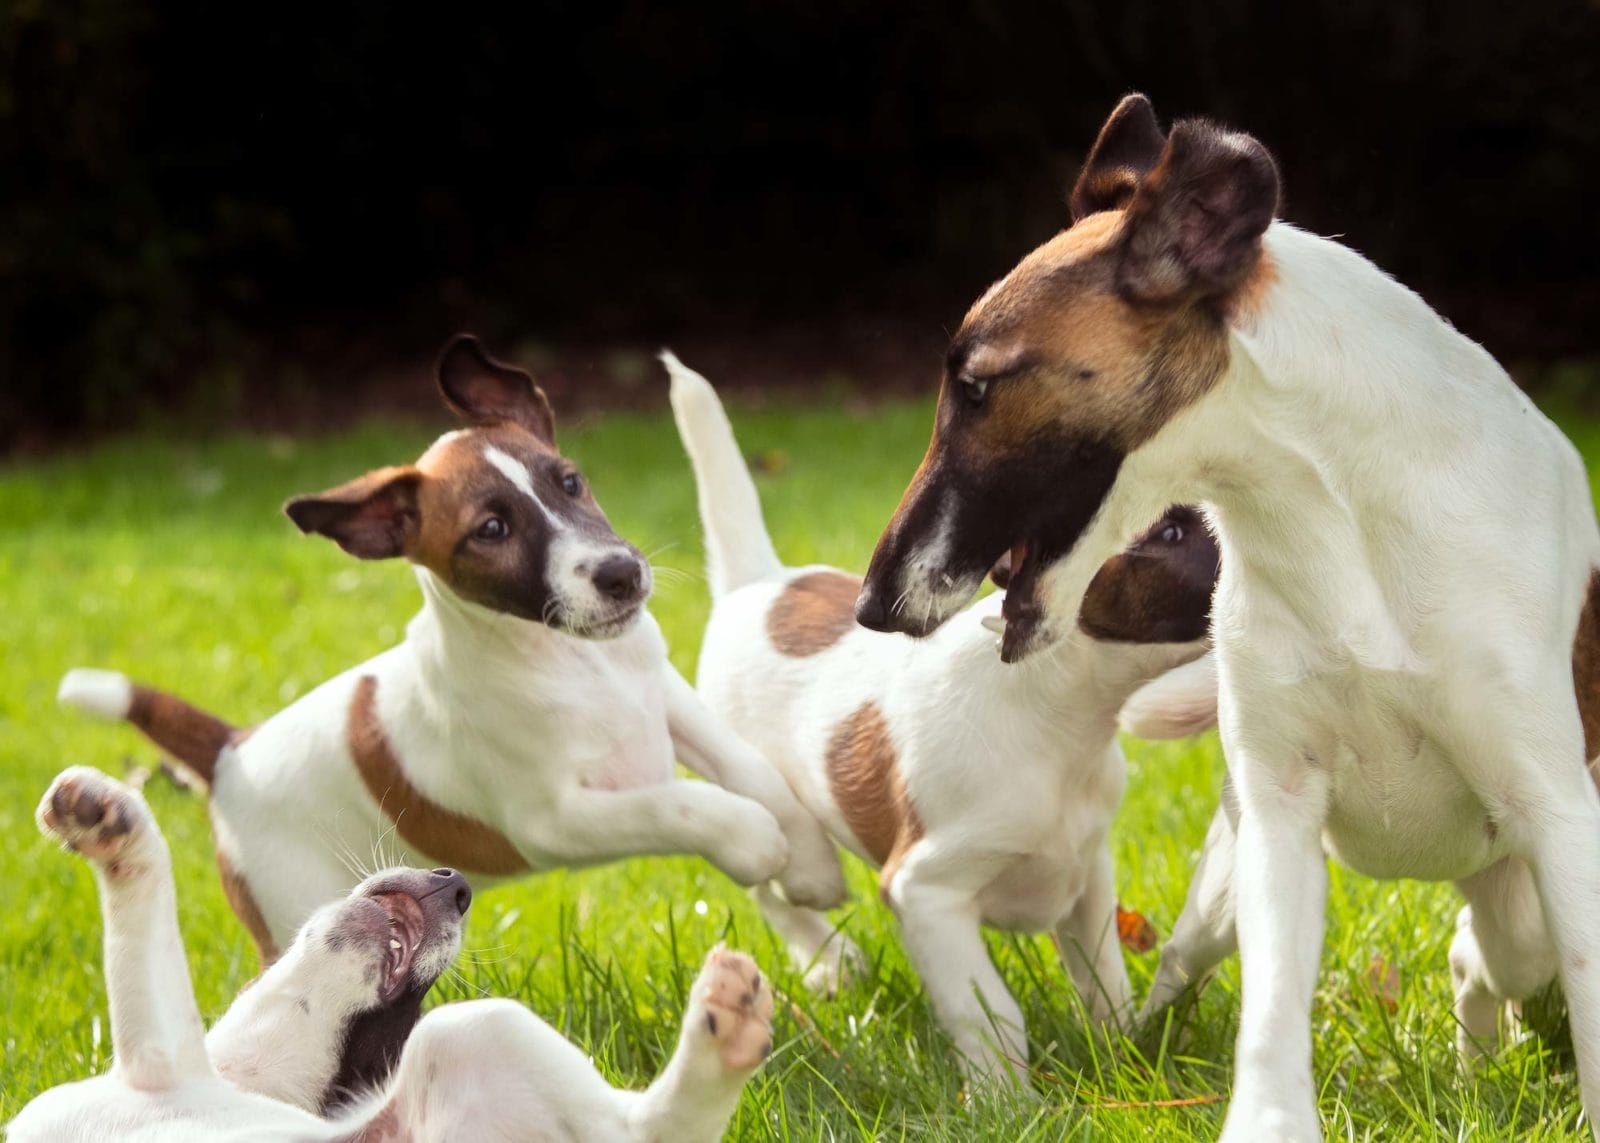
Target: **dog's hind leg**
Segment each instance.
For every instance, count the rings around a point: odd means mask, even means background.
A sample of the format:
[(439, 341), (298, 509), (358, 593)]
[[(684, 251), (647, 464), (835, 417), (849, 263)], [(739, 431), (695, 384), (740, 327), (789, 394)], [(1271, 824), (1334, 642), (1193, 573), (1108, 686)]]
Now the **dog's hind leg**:
[(1222, 801), (1208, 829), (1203, 849), (1190, 882), (1185, 904), (1161, 953), (1159, 966), (1150, 992), (1135, 1023), (1145, 1028), (1181, 997), (1186, 989), (1199, 988), (1223, 960), (1237, 950), (1235, 879), (1237, 799), (1230, 779), (1224, 778)]
[(769, 885), (754, 887), (752, 892), (766, 920), (783, 938), (796, 969), (802, 973), (807, 989), (821, 995), (834, 996), (859, 970), (864, 959), (858, 947), (836, 927), (825, 913), (791, 904)]
[(36, 818), (42, 831), (86, 858), (93, 867), (100, 892), (104, 929), (104, 972), (109, 1000), (115, 1071), (131, 1088), (147, 1091), (170, 1089), (182, 1080), (210, 1075), (203, 1030), (177, 923), (175, 891), (168, 848), (140, 794), (94, 769), (73, 766), (57, 776), (38, 807)]
[(1527, 999), (1554, 980), (1559, 968), (1530, 867), (1518, 859), (1506, 859), (1458, 884), (1470, 904), (1461, 910), (1449, 957), (1455, 992), (1455, 1011), (1459, 1026), (1456, 1040), (1464, 1064), (1495, 1048), (1502, 1032), (1501, 1018), (1505, 1002)]
[(1131, 991), (1116, 923), (1117, 899), (1113, 864), (1108, 847), (1103, 845), (1088, 873), (1086, 887), (1071, 913), (1057, 926), (1056, 935), (1061, 957), (1093, 1022), (1102, 1025), (1125, 1022), (1131, 1014)]

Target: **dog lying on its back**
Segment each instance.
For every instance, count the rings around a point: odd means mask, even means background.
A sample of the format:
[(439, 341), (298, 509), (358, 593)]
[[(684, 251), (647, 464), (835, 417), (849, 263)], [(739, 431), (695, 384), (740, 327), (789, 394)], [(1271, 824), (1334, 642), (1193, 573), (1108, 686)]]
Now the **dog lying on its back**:
[(6, 1128), (11, 1143), (229, 1143), (294, 1141), (337, 1143), (558, 1140), (645, 1143), (666, 1139), (705, 1143), (720, 1138), (746, 1080), (770, 1051), (772, 994), (748, 956), (713, 950), (690, 996), (677, 1051), (659, 1078), (642, 1094), (611, 1089), (579, 1050), (520, 1005), (499, 999), (446, 1005), (419, 1021), (421, 999), (459, 950), (461, 921), (472, 898), (465, 880), (453, 870), (392, 869), (371, 877), (348, 896), (315, 912), (274, 965), (244, 991), (208, 1035), (203, 1033), (177, 924), (175, 891), (166, 844), (140, 795), (95, 770), (76, 766), (58, 776), (38, 808), (41, 829), (90, 861), (100, 887), (114, 1059), (108, 1074), (51, 1089), (32, 1100)]
[[(843, 898), (837, 857), (821, 829), (760, 755), (714, 718), (668, 660), (662, 634), (644, 606), (652, 586), (648, 563), (612, 529), (576, 467), (557, 452), (551, 406), (526, 372), (490, 359), (474, 338), (462, 336), (448, 344), (437, 366), (439, 390), (469, 427), (443, 436), (414, 464), (380, 469), (327, 492), (290, 501), (285, 510), (303, 531), (325, 534), (358, 559), (407, 558), (415, 567), (425, 602), (401, 644), (333, 679), (250, 731), (242, 732), (176, 698), (104, 671), (72, 671), (61, 684), (62, 701), (104, 717), (128, 719), (209, 782), (218, 861), (230, 901), (268, 963), (316, 906), (347, 891), (354, 881), (340, 853), (368, 852), (380, 837), (402, 863), (458, 867), (476, 884), (556, 866), (592, 864), (640, 854), (699, 853), (742, 884), (778, 878), (790, 900), (827, 907)], [(679, 781), (673, 767), (680, 760), (713, 782)]]
[[(767, 755), (839, 842), (881, 868), (880, 886), (941, 1020), (979, 1076), (991, 1079), (1022, 1071), (1027, 1056), (1022, 1013), (989, 959), (979, 925), (1055, 933), (1069, 973), (1095, 1020), (1129, 1016), (1129, 985), (1118, 942), (1117, 899), (1107, 833), (1123, 792), (1126, 765), (1114, 737), (1122, 703), (1142, 683), (1203, 653), (1217, 550), (1195, 511), (1175, 507), (1123, 554), (1105, 564), (1084, 602), (1077, 625), (1055, 654), (1023, 667), (1005, 667), (993, 653), (999, 595), (973, 606), (924, 643), (858, 629), (851, 616), (860, 581), (831, 567), (785, 568), (765, 531), (755, 488), (717, 397), (707, 381), (665, 353), (675, 416), (696, 475), (714, 606), (700, 660), (699, 687), (709, 705)], [(758, 890), (763, 906), (815, 986), (835, 980), (853, 954), (825, 917)]]

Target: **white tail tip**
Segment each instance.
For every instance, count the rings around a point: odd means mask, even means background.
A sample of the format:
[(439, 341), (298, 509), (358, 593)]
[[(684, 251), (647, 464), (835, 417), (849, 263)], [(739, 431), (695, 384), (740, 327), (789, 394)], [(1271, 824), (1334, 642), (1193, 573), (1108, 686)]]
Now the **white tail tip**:
[(711, 387), (709, 382), (704, 376), (687, 366), (669, 349), (663, 348), (657, 356), (669, 374), (673, 395), (680, 395), (688, 389), (710, 391)]
[(57, 697), (60, 704), (78, 709), (96, 717), (108, 720), (119, 720), (125, 718), (132, 706), (133, 684), (125, 675), (115, 671), (78, 668), (69, 671), (62, 679)]

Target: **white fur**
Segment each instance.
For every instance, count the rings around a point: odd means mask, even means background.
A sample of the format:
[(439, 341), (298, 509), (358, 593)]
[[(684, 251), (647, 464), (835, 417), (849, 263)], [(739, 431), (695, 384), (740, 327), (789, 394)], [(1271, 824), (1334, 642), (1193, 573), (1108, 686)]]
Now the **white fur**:
[(132, 684), (127, 677), (115, 671), (80, 668), (71, 670), (63, 677), (58, 689), (57, 702), (76, 708), (99, 719), (116, 720), (124, 718), (130, 710), (133, 694)]
[(1137, 690), (1124, 705), (1119, 716), (1119, 726), (1125, 732), (1141, 738), (1159, 740), (1183, 738), (1198, 734), (1216, 724), (1217, 714), (1217, 682), (1215, 658), (1209, 654), (1162, 675)]
[[(531, 1012), (508, 1000), (482, 1000), (442, 1006), (417, 1023), (387, 1084), (335, 1118), (325, 1119), (311, 1111), (335, 1071), (340, 1054), (338, 1013), (373, 993), (370, 951), (322, 940), (341, 903), (319, 909), (280, 961), (244, 992), (208, 1035), (203, 1034), (177, 925), (175, 894), (166, 846), (140, 795), (92, 770), (78, 766), (58, 778), (112, 791), (136, 824), (119, 850), (91, 856), (101, 894), (114, 1057), (107, 1074), (50, 1089), (27, 1104), (5, 1129), (11, 1143), (225, 1143), (386, 1139), (558, 1140), (641, 1143), (667, 1139), (706, 1143), (719, 1139), (770, 1034), (771, 993), (758, 983), (756, 1003), (728, 1008), (723, 1001), (749, 991), (758, 975), (746, 957), (716, 949), (691, 993), (677, 1050), (656, 1082), (640, 1093), (612, 1089), (582, 1053)], [(459, 931), (438, 942), (438, 951), (452, 959), (459, 945)], [(715, 1010), (717, 1032), (706, 1019)]]
[[(353, 695), (363, 677), (375, 678), (378, 719), (410, 782), (433, 801), (505, 835), (534, 872), (652, 854), (700, 854), (743, 885), (778, 877), (792, 899), (827, 906), (843, 898), (838, 857), (820, 827), (761, 756), (714, 720), (670, 662), (659, 628), (647, 611), (614, 639), (586, 639), (466, 602), (429, 571), (418, 568), (424, 603), (402, 643), (328, 681), (263, 723), (218, 758), (209, 807), (219, 850), (247, 882), (280, 949), (320, 903), (347, 892), (359, 877), (350, 867), (381, 851), (393, 863), (424, 867), (458, 863), (448, 856), (415, 851), (363, 783), (348, 751), (347, 728)], [(685, 781), (675, 774), (679, 759), (714, 782)], [(483, 870), (462, 869), (476, 888), (494, 882)]]
[[(1114, 738), (1117, 713), (1132, 690), (1155, 674), (1201, 653), (1200, 643), (1147, 646), (1099, 643), (1078, 632), (1048, 654), (1014, 667), (1000, 664), (984, 622), (998, 616), (999, 596), (977, 603), (923, 642), (854, 628), (828, 649), (802, 659), (779, 654), (766, 635), (767, 612), (789, 581), (816, 568), (759, 567), (763, 561), (721, 562), (738, 545), (770, 551), (751, 480), (714, 393), (705, 379), (671, 360), (673, 410), (697, 475), (713, 585), (721, 585), (703, 645), (698, 684), (709, 705), (767, 755), (839, 842), (871, 861), (830, 790), (824, 753), (833, 730), (866, 702), (877, 704), (891, 731), (899, 769), (924, 831), (886, 887), (908, 950), (941, 1020), (979, 1077), (995, 1080), (1024, 1072), (1027, 1053), (1022, 1013), (989, 959), (979, 925), (1056, 933), (1068, 970), (1094, 1019), (1107, 1022), (1127, 1015), (1130, 992), (1115, 925), (1116, 894), (1107, 834), (1123, 791), (1125, 764)], [(765, 893), (761, 902), (798, 961), (819, 983), (836, 974), (852, 956), (826, 919)]]
[(533, 486), (530, 472), (526, 467), (500, 449), (491, 445), (484, 448), (484, 458), (499, 471), (521, 492), (534, 503), (554, 531), (560, 532), (567, 529), (566, 523), (553, 513), (538, 495)]
[(1308, 1017), (1323, 935), (1324, 847), (1357, 870), (1379, 877), (1457, 880), (1471, 903), (1451, 958), (1458, 971), (1458, 1008), (1473, 1037), (1494, 1033), (1481, 1014), (1561, 969), (1587, 1109), (1600, 1112), (1600, 820), (1600, 801), (1586, 768), (1569, 658), (1579, 610), (1600, 546), (1586, 474), (1575, 450), (1482, 349), (1459, 334), (1409, 291), (1348, 249), (1276, 222), (1263, 239), (1277, 275), (1258, 308), (1232, 326), (1230, 366), (1217, 386), (1127, 458), (1113, 491), (1072, 555), (1044, 578), (1052, 608), (1074, 608), (1090, 572), (1149, 515), (1172, 501), (1203, 501), (1223, 550), (1214, 613), (1222, 738), (1238, 793), (1237, 886), (1244, 997), (1228, 1141), (1318, 1137)]

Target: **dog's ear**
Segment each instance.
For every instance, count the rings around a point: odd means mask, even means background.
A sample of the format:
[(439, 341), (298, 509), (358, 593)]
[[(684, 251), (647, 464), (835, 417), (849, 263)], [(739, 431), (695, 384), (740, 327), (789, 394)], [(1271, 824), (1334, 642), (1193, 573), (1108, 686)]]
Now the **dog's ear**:
[(1096, 212), (1121, 208), (1127, 205), (1141, 181), (1159, 162), (1166, 142), (1150, 102), (1144, 95), (1136, 93), (1124, 96), (1103, 125), (1069, 196), (1069, 208), (1074, 222)]
[(1118, 286), (1133, 298), (1156, 302), (1223, 295), (1243, 283), (1261, 258), (1261, 237), (1277, 212), (1280, 184), (1276, 163), (1263, 145), (1251, 136), (1226, 131), (1203, 121), (1189, 120), (1175, 124), (1157, 166), (1140, 182), (1129, 204)]
[(441, 352), (437, 365), (437, 381), (445, 401), (452, 410), (475, 424), (509, 421), (519, 424), (553, 447), (555, 443), (554, 415), (547, 397), (527, 372), (489, 357), (478, 339), (470, 334), (459, 334), (450, 340)]
[(390, 467), (379, 469), (321, 494), (294, 498), (285, 505), (285, 512), (302, 532), (322, 534), (334, 540), (343, 550), (361, 559), (383, 559), (403, 555), (413, 540), (421, 523), (417, 496), (422, 474), (414, 467)]

